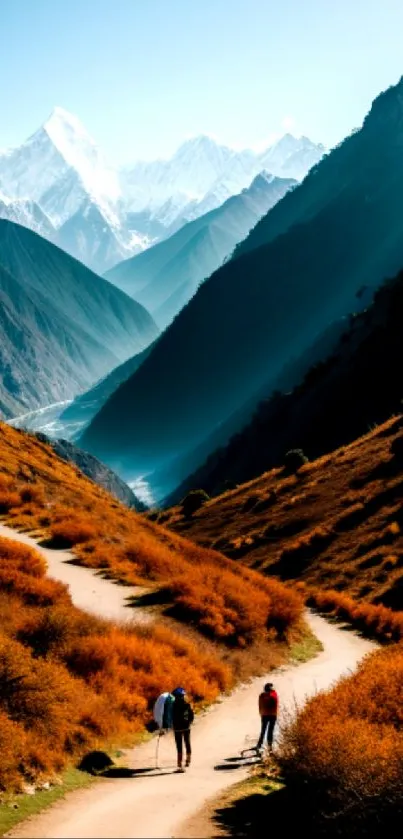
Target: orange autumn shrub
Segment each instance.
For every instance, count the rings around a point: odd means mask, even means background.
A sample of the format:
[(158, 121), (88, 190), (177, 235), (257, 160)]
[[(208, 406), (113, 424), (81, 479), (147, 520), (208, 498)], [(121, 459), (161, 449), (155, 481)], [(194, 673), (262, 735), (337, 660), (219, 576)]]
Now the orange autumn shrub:
[(0, 537), (0, 546), (1, 570), (10, 569), (27, 574), (32, 577), (39, 578), (45, 577), (46, 569), (46, 563), (43, 557), (39, 553), (34, 551), (29, 547), (17, 542), (11, 541), (7, 538)]
[(7, 490), (0, 490), (0, 513), (6, 513), (13, 508), (16, 508), (20, 502), (20, 498), (19, 494), (15, 492), (11, 492)]
[(403, 784), (403, 645), (399, 643), (366, 657), (354, 675), (344, 678), (333, 688), (312, 698), (285, 729), (282, 734), (280, 761), (290, 783), (303, 786), (305, 796), (314, 800), (324, 819), (331, 825), (333, 820), (346, 830), (364, 828), (366, 819), (378, 819), (378, 828), (383, 819), (402, 816)]
[(283, 636), (287, 628), (295, 624), (301, 618), (301, 600), (298, 595), (286, 590), (283, 584), (268, 580), (263, 581), (259, 591), (245, 578), (239, 577), (231, 571), (218, 569), (215, 565), (205, 564), (187, 571), (186, 575), (174, 578), (164, 586), (164, 591), (169, 592), (175, 602), (174, 614), (195, 623), (208, 634), (232, 644), (243, 646), (258, 637), (264, 637), (267, 631), (273, 629), (279, 636)]
[(28, 483), (22, 485), (19, 490), (20, 499), (25, 505), (31, 503), (37, 505), (43, 505), (45, 500), (45, 494), (44, 489), (42, 485), (38, 483)]
[[(104, 705), (104, 715), (106, 720), (110, 705), (104, 699), (100, 699), (81, 681), (76, 679), (60, 664), (39, 658), (34, 659), (30, 650), (14, 640), (0, 635), (0, 740), (7, 735), (10, 722), (19, 728), (14, 755), (14, 768), (10, 759), (6, 774), (3, 774), (3, 761), (0, 761), (0, 787), (6, 790), (11, 782), (15, 788), (22, 776), (31, 779), (60, 768), (70, 754), (79, 754), (94, 743), (94, 729), (88, 725), (84, 716), (88, 710), (95, 710), (99, 704)], [(35, 744), (35, 749), (40, 751), (40, 759), (31, 754), (31, 747)], [(108, 726), (97, 731), (101, 735), (108, 735)], [(19, 742), (23, 745), (23, 756), (18, 748)], [(9, 777), (9, 769), (13, 769), (13, 779)]]
[(73, 606), (65, 586), (45, 576), (45, 562), (35, 550), (0, 538), (0, 746), (3, 750), (0, 765), (0, 789), (17, 789), (24, 779), (35, 780), (49, 776), (63, 767), (68, 759), (80, 757), (85, 751), (134, 735), (150, 718), (152, 705), (160, 691), (184, 680), (195, 702), (210, 701), (231, 685), (232, 677), (230, 669), (195, 643), (182, 638), (171, 630), (157, 626), (121, 628), (80, 611)]
[(49, 546), (53, 548), (69, 548), (75, 545), (87, 542), (94, 538), (96, 534), (95, 528), (87, 521), (77, 516), (71, 516), (64, 520), (58, 521), (50, 525), (50, 535)]
[(380, 604), (376, 605), (364, 601), (358, 602), (348, 595), (331, 589), (321, 589), (314, 587), (310, 587), (299, 584), (298, 589), (305, 594), (307, 604), (314, 607), (321, 612), (348, 622), (367, 635), (381, 641), (400, 641), (403, 637), (403, 613), (394, 611)]
[(0, 709), (0, 751), (1, 755), (0, 768), (0, 789), (5, 790), (10, 790), (18, 789), (21, 782), (21, 775), (20, 768), (23, 760), (26, 754), (28, 735), (24, 728), (19, 724), (11, 719), (4, 711)]

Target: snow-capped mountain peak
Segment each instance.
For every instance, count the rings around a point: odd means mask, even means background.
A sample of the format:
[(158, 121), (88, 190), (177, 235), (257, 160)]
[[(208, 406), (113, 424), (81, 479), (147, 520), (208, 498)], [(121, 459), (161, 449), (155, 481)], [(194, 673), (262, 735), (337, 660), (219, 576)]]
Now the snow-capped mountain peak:
[(78, 118), (57, 106), (43, 125), (20, 146), (0, 156), (0, 180), (6, 194), (13, 198), (31, 198), (47, 212), (55, 225), (59, 226), (80, 207), (85, 196), (97, 203), (113, 224), (118, 222), (114, 206), (120, 197), (118, 173), (108, 165), (99, 149)]
[(92, 138), (76, 116), (58, 106), (54, 109), (42, 128), (66, 163), (76, 171), (80, 176), (85, 188), (95, 200), (100, 197), (112, 203), (118, 200), (120, 196), (119, 180), (116, 171), (108, 165), (98, 147)]
[(97, 156), (99, 153), (95, 143), (78, 118), (61, 107), (56, 106), (52, 111), (49, 117), (44, 123), (41, 130), (45, 132), (54, 145), (69, 165), (75, 166), (77, 159), (77, 155), (85, 149), (88, 155)]

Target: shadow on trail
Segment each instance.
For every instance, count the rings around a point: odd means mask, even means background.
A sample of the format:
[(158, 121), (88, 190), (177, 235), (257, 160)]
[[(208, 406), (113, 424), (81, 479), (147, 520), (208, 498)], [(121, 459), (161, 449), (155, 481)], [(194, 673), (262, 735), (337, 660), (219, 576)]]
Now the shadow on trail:
[[(225, 831), (226, 837), (236, 837), (236, 839), (245, 839), (251, 837), (262, 837), (266, 835), (269, 824), (271, 834), (277, 827), (283, 836), (287, 836), (287, 827), (291, 830), (292, 822), (287, 816), (290, 809), (290, 800), (287, 790), (283, 789), (269, 794), (259, 793), (254, 793), (238, 799), (230, 805), (216, 810), (212, 820), (222, 836), (221, 831)], [(293, 833), (295, 830), (295, 810), (292, 808), (292, 815), (294, 820)]]
[(149, 767), (134, 769), (126, 767), (113, 767), (100, 773), (100, 776), (104, 778), (120, 778), (153, 777), (157, 777), (174, 774), (177, 770), (173, 769), (159, 769), (155, 767)]
[(244, 761), (240, 761), (237, 763), (223, 763), (215, 765), (214, 768), (215, 771), (229, 771), (241, 768), (244, 766)]
[(236, 756), (232, 756), (224, 759), (222, 763), (216, 764), (213, 768), (217, 771), (228, 771), (236, 769), (255, 765), (261, 763), (261, 757), (252, 750), (247, 750), (248, 754), (243, 754)]
[[(310, 788), (305, 785), (294, 787), (273, 788), (268, 780), (261, 792), (247, 793), (231, 802), (226, 806), (217, 808), (212, 817), (213, 826), (217, 829), (211, 832), (211, 839), (224, 836), (231, 839), (262, 839), (268, 835), (277, 833), (283, 837), (294, 836), (298, 823), (303, 829), (303, 833), (313, 839), (356, 839), (361, 836), (367, 839), (378, 839), (381, 834), (388, 836), (400, 835), (399, 828), (403, 820), (403, 806), (401, 802), (384, 800), (380, 802), (376, 799), (364, 806), (360, 798), (344, 805), (326, 796), (326, 791), (316, 787)], [(284, 783), (284, 779), (272, 777), (271, 781)]]
[(84, 755), (78, 767), (78, 769), (94, 776), (105, 778), (115, 778), (120, 779), (142, 777), (157, 777), (164, 775), (173, 774), (176, 770), (176, 766), (163, 767), (159, 768), (154, 765), (146, 767), (132, 768), (125, 766), (117, 766), (105, 751), (95, 750)]
[(224, 760), (226, 763), (229, 762), (238, 762), (242, 759), (241, 758), (238, 754), (237, 756), (225, 758)]
[(117, 766), (113, 766), (106, 769), (99, 774), (103, 777), (112, 778), (129, 778), (133, 777), (137, 775), (142, 775), (156, 771), (155, 767), (148, 767), (133, 769), (129, 767)]

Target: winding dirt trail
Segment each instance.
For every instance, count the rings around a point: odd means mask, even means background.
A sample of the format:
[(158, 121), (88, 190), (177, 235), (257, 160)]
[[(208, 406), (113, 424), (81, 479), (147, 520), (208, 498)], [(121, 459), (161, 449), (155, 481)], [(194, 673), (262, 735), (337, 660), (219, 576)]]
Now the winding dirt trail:
[(130, 598), (143, 593), (145, 589), (138, 587), (123, 586), (104, 578), (90, 569), (76, 564), (77, 560), (69, 550), (55, 550), (42, 547), (34, 539), (27, 535), (14, 530), (0, 523), (0, 536), (28, 545), (38, 551), (46, 560), (50, 577), (68, 585), (71, 597), (74, 605), (97, 616), (122, 622), (147, 622), (153, 618), (146, 610), (137, 608), (130, 605)]
[[(175, 773), (175, 750), (171, 733), (159, 739), (159, 769), (155, 768), (157, 738), (125, 753), (125, 764), (133, 769), (133, 777), (104, 778), (91, 787), (73, 792), (49, 809), (15, 827), (7, 836), (49, 839), (102, 839), (157, 839), (184, 836), (183, 827), (191, 816), (199, 811), (206, 801), (247, 776), (248, 768), (225, 759), (238, 756), (241, 750), (254, 742), (258, 732), (257, 697), (265, 680), (264, 676), (239, 687), (197, 718), (192, 730), (193, 760), (191, 768), (183, 775)], [(375, 647), (373, 643), (361, 638), (351, 631), (329, 623), (318, 616), (308, 613), (307, 620), (312, 630), (322, 643), (324, 649), (316, 658), (301, 665), (285, 667), (269, 674), (280, 696), (280, 708), (292, 710), (296, 700), (299, 704), (317, 691), (327, 688), (342, 675), (354, 670), (360, 660)], [(133, 611), (140, 619), (140, 611), (127, 608), (127, 597), (136, 592), (99, 577), (89, 570), (71, 564), (71, 553), (38, 548), (48, 561), (50, 576), (68, 583), (74, 604), (97, 614), (126, 621), (133, 618)], [(33, 539), (0, 525), (0, 535), (37, 547)]]

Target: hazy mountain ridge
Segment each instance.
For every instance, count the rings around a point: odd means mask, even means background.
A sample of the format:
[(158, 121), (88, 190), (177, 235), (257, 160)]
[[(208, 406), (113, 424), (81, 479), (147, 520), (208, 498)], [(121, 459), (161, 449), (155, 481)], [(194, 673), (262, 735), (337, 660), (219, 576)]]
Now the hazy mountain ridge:
[(148, 163), (140, 162), (131, 167), (125, 167), (123, 186), (128, 206), (133, 210), (149, 210), (161, 219), (161, 208), (166, 207), (163, 217), (172, 227), (190, 221), (219, 206), (229, 197), (249, 187), (255, 177), (265, 170), (277, 177), (303, 179), (311, 167), (319, 161), (325, 152), (324, 146), (315, 144), (303, 137), (299, 139), (286, 135), (264, 151), (257, 153), (249, 149), (238, 151), (219, 144), (209, 136), (202, 135), (191, 139), (182, 144), (172, 158)]
[(91, 384), (126, 358), (151, 343), (158, 333), (153, 320), (142, 307), (48, 241), (29, 230), (10, 221), (0, 220), (0, 292), (2, 300), (1, 322), (2, 384), (2, 414), (7, 417), (35, 409), (47, 404), (68, 399)]
[(267, 173), (260, 173), (250, 186), (238, 195), (232, 196), (219, 207), (185, 225), (168, 239), (159, 243), (140, 254), (120, 264), (105, 274), (106, 278), (144, 305), (152, 313), (160, 327), (166, 327), (194, 294), (201, 282), (212, 274), (232, 252), (237, 243), (245, 237), (263, 214), (285, 195), (297, 182), (290, 179), (275, 178)]

